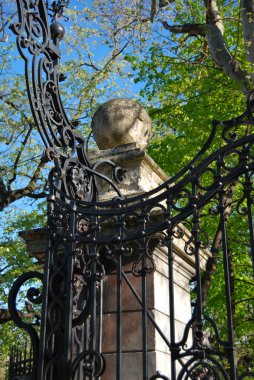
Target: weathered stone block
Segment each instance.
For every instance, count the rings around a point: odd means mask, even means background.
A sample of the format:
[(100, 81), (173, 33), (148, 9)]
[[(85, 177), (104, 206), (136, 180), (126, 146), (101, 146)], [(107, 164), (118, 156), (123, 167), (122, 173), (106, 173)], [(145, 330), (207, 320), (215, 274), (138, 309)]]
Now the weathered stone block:
[[(136, 311), (134, 312), (123, 312), (121, 316), (122, 320), (122, 327), (121, 331), (122, 341), (122, 351), (126, 352), (129, 351), (142, 351), (142, 313)], [(103, 335), (102, 344), (103, 352), (106, 353), (116, 352), (117, 321), (116, 313), (112, 314), (107, 314), (103, 316)], [(147, 329), (147, 339), (148, 349), (153, 350), (155, 346), (155, 334), (154, 327), (148, 320)]]
[[(122, 363), (121, 380), (140, 380), (143, 378), (142, 369), (142, 352), (134, 352), (130, 353), (122, 353)], [(117, 380), (116, 373), (116, 361), (117, 359), (116, 354), (105, 354), (106, 364), (106, 369), (104, 373), (101, 378), (103, 380)], [(156, 362), (156, 352), (148, 352), (148, 378), (155, 374)]]
[[(104, 288), (103, 311), (105, 313), (115, 312), (117, 307), (117, 278), (116, 274), (106, 276), (103, 283)], [(137, 310), (141, 310), (141, 306), (139, 302), (135, 296), (127, 283), (123, 277), (122, 282), (122, 309), (125, 311)], [(154, 287), (153, 274), (149, 274), (147, 277), (147, 302), (148, 308), (152, 309), (154, 306)], [(136, 277), (130, 273), (126, 275), (130, 282), (132, 286), (138, 294), (141, 300), (142, 298), (142, 280), (140, 277)]]

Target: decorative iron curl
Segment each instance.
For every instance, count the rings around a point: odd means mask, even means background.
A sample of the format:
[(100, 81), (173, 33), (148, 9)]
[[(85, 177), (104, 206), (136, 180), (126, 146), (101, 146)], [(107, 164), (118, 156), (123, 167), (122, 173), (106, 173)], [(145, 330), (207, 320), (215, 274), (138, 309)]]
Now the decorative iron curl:
[[(58, 46), (64, 35), (64, 29), (58, 22), (48, 25), (47, 8), (51, 11), (51, 15), (53, 19), (63, 16), (63, 10), (68, 2), (62, 1), (53, 2), (51, 7), (45, 5), (42, 0), (35, 1), (31, 0), (17, 0), (19, 11), (19, 22), (10, 27), (17, 36), (17, 45), (20, 53), (25, 61), (27, 89), (31, 109), (39, 132), (46, 147), (44, 158), (54, 162), (55, 166), (49, 177), (50, 186), (54, 185), (58, 191), (65, 193), (69, 198), (89, 202), (97, 201), (98, 187), (98, 178), (106, 181), (118, 196), (122, 198), (120, 191), (114, 182), (122, 183), (125, 176), (124, 171), (113, 163), (108, 161), (100, 161), (92, 165), (89, 160), (86, 140), (76, 128), (76, 124), (68, 119), (62, 103), (59, 91), (59, 64), (60, 52)], [(99, 172), (96, 168), (103, 163), (112, 166), (113, 180)]]
[(75, 379), (75, 375), (80, 363), (84, 360), (83, 366), (84, 376), (88, 376), (93, 378), (97, 378), (98, 377), (104, 372), (105, 368), (105, 360), (103, 356), (97, 351), (93, 351), (87, 350), (79, 354), (74, 360), (71, 366), (70, 367), (71, 371), (70, 372), (72, 375), (72, 379)]
[[(35, 271), (31, 271), (26, 273), (25, 273), (18, 277), (11, 287), (8, 299), (8, 306), (11, 317), (15, 324), (20, 328), (26, 331), (29, 335), (31, 339), (31, 343), (33, 352), (33, 362), (31, 378), (35, 378), (37, 367), (39, 347), (39, 338), (36, 329), (32, 326), (39, 323), (40, 316), (34, 315), (36, 319), (35, 323), (28, 323), (21, 319), (20, 313), (17, 308), (17, 297), (20, 290), (23, 285), (28, 281), (32, 279), (37, 279), (43, 282), (43, 277), (42, 273)], [(34, 304), (38, 305), (42, 303), (42, 295), (39, 289), (32, 286), (27, 291), (27, 298), (30, 304)]]
[(156, 374), (152, 376), (151, 376), (149, 380), (154, 380), (159, 379), (168, 380), (170, 379), (166, 376), (162, 374), (161, 373), (160, 371), (156, 371)]
[(199, 358), (198, 352), (194, 357), (190, 359), (185, 363), (184, 363), (182, 368), (177, 377), (177, 380), (186, 380), (190, 379), (194, 380), (198, 380), (203, 377), (209, 375), (211, 380), (230, 380), (226, 371), (219, 361), (215, 359), (208, 355), (204, 358)]
[[(86, 165), (78, 158), (67, 158), (62, 166), (62, 160), (59, 154), (50, 148), (46, 150), (46, 155), (51, 161), (55, 161), (55, 165), (49, 173), (49, 183), (51, 187), (59, 196), (63, 196), (71, 200), (76, 200), (88, 205), (92, 202), (96, 201), (100, 192), (99, 189), (99, 181), (104, 181), (108, 186), (112, 190), (117, 194), (118, 199), (124, 199), (117, 184), (121, 184), (125, 178), (125, 170), (117, 166), (116, 164), (109, 160), (102, 160), (96, 163), (92, 166)], [(98, 171), (97, 168), (101, 165), (108, 165), (112, 172), (112, 178)]]
[[(62, 182), (67, 172), (63, 169), (69, 166), (64, 161), (77, 159), (79, 166), (80, 182), (84, 181), (88, 183), (89, 190), (87, 196), (81, 195), (78, 190), (79, 197), (75, 200), (91, 203), (97, 202), (96, 177), (101, 178), (109, 182), (121, 199), (119, 189), (113, 185), (110, 179), (98, 173), (95, 167), (91, 165), (88, 158), (86, 141), (76, 129), (76, 124), (68, 120), (59, 93), (59, 61), (60, 55), (58, 44), (64, 33), (58, 23), (53, 23), (50, 27), (47, 18), (47, 10), (42, 0), (35, 1), (18, 0), (19, 12), (19, 23), (13, 25), (12, 29), (17, 36), (17, 43), (21, 54), (26, 62), (26, 72), (30, 104), (37, 125), (46, 147), (50, 149), (48, 156), (54, 160), (57, 173), (60, 167)], [(222, 126), (222, 137), (228, 144), (233, 144), (238, 137), (235, 130), (238, 125), (248, 125), (253, 124), (253, 103), (254, 93), (251, 93), (247, 101), (247, 110), (240, 116), (224, 122), (214, 121), (211, 134), (201, 150), (191, 162), (175, 176), (145, 196), (147, 200), (150, 195), (156, 195), (156, 203), (160, 202), (168, 194), (173, 194), (173, 207), (175, 211), (181, 213), (190, 206), (190, 194), (188, 189), (184, 184), (190, 183), (190, 174), (195, 173), (197, 179), (205, 173), (210, 174), (216, 178), (216, 171), (212, 172), (207, 160), (200, 162), (207, 150), (211, 145), (218, 127)], [(51, 5), (53, 13), (62, 15), (63, 7), (69, 2), (60, 0)], [(121, 183), (124, 173), (115, 166), (114, 172), (116, 181)], [(134, 197), (126, 202), (126, 206), (135, 201), (136, 210), (143, 201), (140, 197)], [(57, 188), (58, 192), (67, 192), (67, 196), (74, 200), (73, 191), (65, 188)], [(183, 186), (174, 189), (174, 182), (182, 182)], [(201, 188), (209, 193), (210, 188), (201, 184)], [(60, 180), (59, 187), (63, 184)], [(165, 190), (163, 195), (160, 191)], [(28, 59), (29, 54), (32, 59)]]
[[(214, 321), (209, 317), (205, 315), (202, 323), (197, 323), (196, 317), (191, 318), (186, 324), (183, 332), (182, 339), (175, 344), (178, 349), (177, 354), (175, 354), (176, 359), (196, 355), (197, 351), (202, 355), (212, 354), (219, 357), (224, 357), (224, 349), (229, 346), (229, 341), (224, 341), (220, 338), (218, 328)], [(204, 322), (206, 322), (209, 326), (214, 335), (213, 336), (216, 342), (217, 346), (221, 347), (222, 350), (212, 347), (210, 343), (208, 333), (207, 335), (207, 330), (204, 330)], [(191, 340), (188, 344), (188, 338), (191, 338)]]
[[(214, 122), (212, 132), (205, 145), (193, 160), (175, 176), (160, 186), (141, 197), (137, 196), (123, 201), (120, 192), (116, 191), (119, 199), (107, 203), (104, 209), (97, 207), (97, 183), (99, 178), (107, 181), (114, 189), (118, 189), (108, 177), (97, 172), (98, 163), (92, 166), (88, 159), (87, 145), (84, 139), (76, 129), (74, 123), (68, 120), (61, 102), (59, 91), (59, 69), (58, 62), (60, 55), (58, 44), (63, 35), (64, 31), (60, 24), (54, 23), (50, 28), (48, 24), (45, 5), (42, 0), (18, 0), (19, 12), (19, 22), (11, 27), (17, 36), (17, 42), (19, 50), (26, 63), (26, 76), (30, 103), (34, 118), (47, 150), (46, 156), (54, 162), (55, 166), (50, 175), (50, 187), (54, 197), (59, 199), (53, 221), (62, 232), (69, 223), (69, 214), (65, 221), (58, 212), (58, 204), (62, 211), (68, 208), (71, 202), (79, 207), (78, 213), (82, 214), (81, 206), (90, 206), (89, 215), (94, 212), (93, 218), (109, 215), (120, 223), (124, 219), (128, 221), (127, 215), (137, 215), (136, 220), (137, 230), (136, 234), (131, 229), (122, 239), (123, 244), (117, 248), (122, 249), (122, 253), (132, 254), (132, 250), (126, 248), (125, 243), (130, 238), (138, 241), (142, 233), (142, 244), (141, 248), (144, 260), (148, 258), (153, 262), (151, 253), (146, 244), (146, 238), (155, 232), (162, 231), (166, 228), (166, 221), (162, 218), (162, 223), (153, 223), (147, 212), (164, 200), (168, 200), (173, 210), (173, 217), (169, 220), (175, 226), (192, 214), (194, 207), (200, 209), (233, 179), (244, 173), (247, 165), (254, 171), (254, 159), (251, 155), (244, 160), (244, 166), (239, 162), (233, 167), (227, 164), (231, 154), (243, 160), (245, 144), (253, 144), (254, 136), (244, 136), (239, 139), (237, 127), (241, 125), (253, 125), (253, 92), (248, 99), (246, 112), (238, 117), (225, 122)], [(103, 370), (103, 357), (96, 351), (84, 351), (73, 362), (71, 368), (75, 372), (82, 360), (87, 359), (85, 373), (89, 378), (91, 373), (98, 376)], [(195, 355), (184, 365), (184, 369), (179, 379), (186, 378), (192, 372), (199, 369), (201, 362), (198, 355), (205, 355), (207, 350), (202, 348), (196, 353), (197, 341), (192, 346), (193, 350), (185, 351), (181, 356)], [(201, 162), (201, 158), (212, 143), (218, 125), (222, 127), (222, 137), (227, 144)], [(122, 183), (123, 172), (113, 165), (113, 176), (117, 183)], [(191, 247), (196, 243), (201, 247), (201, 241), (195, 241), (192, 236), (186, 244), (188, 254), (193, 254)], [(93, 236), (93, 243), (104, 242), (99, 233)], [(194, 200), (191, 188), (194, 183), (200, 192), (196, 194)], [(50, 326), (49, 339), (54, 334), (56, 326)], [(108, 256), (113, 257), (111, 242), (108, 246)], [(56, 270), (51, 279), (57, 279), (61, 272)], [(55, 365), (53, 356), (48, 365), (49, 369)], [(217, 362), (208, 357), (212, 364), (209, 368), (216, 367)], [(191, 329), (190, 323), (185, 331), (184, 340)], [(204, 236), (204, 232), (198, 228), (194, 233)], [(149, 223), (141, 225), (140, 219), (148, 219)], [(60, 8), (54, 10), (61, 12), (62, 1), (56, 3)], [(93, 276), (100, 280), (103, 271), (99, 269), (99, 276)], [(51, 225), (52, 241), (55, 229)], [(207, 176), (212, 178), (211, 182), (206, 183)], [(181, 232), (174, 230), (174, 234), (181, 236)], [(56, 295), (50, 283), (52, 296)], [(147, 269), (142, 262), (141, 271)], [(139, 218), (137, 210), (143, 211)], [(135, 272), (141, 274), (140, 270), (135, 268)], [(54, 301), (50, 307), (54, 310)], [(225, 374), (224, 379), (229, 379)], [(133, 263), (137, 266), (138, 262)]]

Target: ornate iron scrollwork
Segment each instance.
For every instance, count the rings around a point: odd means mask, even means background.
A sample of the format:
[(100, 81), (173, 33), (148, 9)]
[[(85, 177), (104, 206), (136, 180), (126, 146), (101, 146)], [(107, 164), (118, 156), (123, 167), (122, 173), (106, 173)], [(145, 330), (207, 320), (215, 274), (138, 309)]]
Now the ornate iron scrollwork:
[[(29, 335), (31, 340), (32, 350), (32, 361), (31, 376), (35, 379), (38, 365), (39, 343), (39, 339), (38, 328), (37, 328), (40, 324), (40, 310), (34, 310), (34, 306), (40, 305), (42, 302), (42, 294), (41, 290), (43, 278), (42, 274), (38, 272), (32, 271), (23, 274), (15, 281), (11, 289), (9, 294), (8, 305), (11, 317), (15, 324), (20, 328), (24, 329)], [(23, 302), (18, 299), (19, 294), (24, 285), (23, 293), (25, 289), (26, 295), (25, 300), (26, 312), (22, 312), (20, 308)], [(40, 282), (40, 286), (38, 286), (38, 279)], [(23, 295), (22, 301), (24, 301)]]
[[(59, 92), (59, 61), (60, 57), (59, 42), (64, 34), (64, 29), (57, 21), (57, 13), (63, 14), (64, 1), (55, 2), (50, 8), (53, 24), (49, 25), (46, 6), (42, 0), (18, 0), (19, 22), (11, 27), (17, 38), (18, 49), (25, 62), (28, 94), (33, 115), (46, 148), (45, 157), (54, 164), (49, 176), (48, 223), (50, 238), (45, 267), (39, 362), (34, 362), (33, 380), (43, 380), (97, 378), (102, 375), (105, 367), (105, 359), (101, 349), (102, 321), (101, 296), (105, 273), (115, 271), (117, 279), (117, 318), (116, 379), (120, 380), (122, 355), (121, 340), (121, 305), (122, 285), (124, 280), (141, 307), (142, 319), (142, 351), (143, 363), (141, 371), (144, 379), (148, 378), (147, 324), (151, 322), (171, 353), (171, 380), (192, 379), (233, 380), (246, 378), (254, 372), (251, 368), (241, 374), (237, 374), (234, 346), (230, 268), (230, 258), (227, 241), (227, 215), (233, 207), (242, 217), (246, 217), (250, 244), (249, 260), (254, 265), (253, 205), (254, 135), (246, 132), (253, 126), (253, 92), (248, 99), (246, 112), (236, 118), (223, 122), (214, 121), (212, 131), (205, 145), (193, 160), (177, 174), (155, 189), (147, 193), (129, 198), (123, 198), (118, 186), (124, 179), (124, 171), (111, 161), (100, 161), (92, 165), (88, 157), (86, 140), (76, 128), (76, 124), (69, 121), (62, 104)], [(223, 337), (216, 323), (204, 313), (202, 286), (201, 253), (211, 245), (207, 234), (204, 218), (209, 216), (217, 219), (220, 232), (225, 292), (225, 316), (227, 327)], [(195, 268), (195, 297), (192, 317), (186, 324), (180, 340), (176, 340), (174, 264), (173, 242), (183, 241), (186, 258)], [(158, 246), (165, 250), (168, 261), (169, 313), (170, 337), (166, 336), (162, 327), (157, 324), (147, 304), (147, 277), (152, 274), (155, 268), (153, 253)], [(33, 327), (21, 321), (13, 305), (18, 284), (23, 284), (28, 275), (23, 275), (14, 285), (10, 298), (10, 310), (17, 325), (27, 330), (31, 336), (36, 353), (38, 349), (38, 338)], [(99, 197), (100, 181), (106, 182), (115, 192), (115, 197), (107, 201), (101, 201)], [(223, 144), (215, 153), (205, 156), (214, 138), (220, 132)], [(129, 279), (131, 273), (141, 285), (141, 296), (136, 290)], [(99, 172), (99, 168), (106, 163), (112, 170), (112, 177)], [(238, 198), (234, 199), (233, 189), (237, 180), (240, 186)], [(168, 377), (157, 373), (149, 379), (168, 379)], [(38, 294), (32, 289), (29, 296), (34, 302)], [(207, 330), (212, 334), (215, 344), (209, 342)], [(123, 267), (131, 263), (128, 276)]]

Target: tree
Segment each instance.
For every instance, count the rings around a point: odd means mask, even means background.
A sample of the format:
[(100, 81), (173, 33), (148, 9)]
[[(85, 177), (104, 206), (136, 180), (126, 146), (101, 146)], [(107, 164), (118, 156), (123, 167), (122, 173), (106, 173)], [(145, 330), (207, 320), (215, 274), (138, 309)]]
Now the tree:
[[(10, 347), (10, 343), (16, 338), (10, 340), (10, 336), (14, 337), (9, 328), (9, 314), (7, 308), (7, 299), (9, 290), (15, 278), (25, 271), (33, 268), (37, 264), (25, 254), (25, 248), (20, 238), (16, 235), (17, 231), (36, 227), (45, 224), (46, 207), (44, 203), (34, 202), (40, 199), (44, 199), (47, 193), (47, 175), (49, 169), (43, 155), (43, 145), (34, 123), (29, 107), (25, 83), (23, 62), (17, 55), (13, 36), (7, 33), (9, 24), (17, 20), (17, 10), (15, 4), (9, 1), (1, 2), (0, 13), (2, 38), (0, 86), (0, 121), (1, 125), (0, 138), (1, 149), (0, 166), (1, 171), (0, 188), (0, 210), (3, 214), (0, 260), (1, 269), (0, 276), (0, 285), (1, 291), (0, 300), (1, 342), (1, 355), (6, 356)], [(124, 23), (115, 14), (115, 20), (109, 18), (108, 14), (104, 15), (102, 9), (98, 12), (84, 3), (77, 4), (76, 9), (65, 11), (70, 20), (70, 28), (63, 47), (68, 53), (62, 66), (63, 72), (67, 71), (70, 78), (62, 91), (66, 107), (70, 114), (70, 118), (75, 118), (83, 130), (88, 130), (88, 121), (98, 104), (103, 101), (105, 94), (109, 98), (110, 93), (121, 94), (121, 89), (114, 78), (123, 72), (124, 62), (120, 59), (132, 36), (130, 31), (128, 43), (121, 33), (128, 28), (129, 17), (133, 17), (131, 10), (126, 14)], [(92, 49), (97, 45), (104, 46), (102, 54), (94, 58)], [(124, 72), (124, 76), (128, 76), (128, 72)]]
[[(226, 120), (236, 116), (245, 108), (243, 102), (253, 89), (253, 35), (254, 17), (252, 1), (230, 2), (209, 1), (199, 2), (190, 2), (184, 5), (177, 1), (169, 1), (163, 15), (157, 13), (159, 22), (165, 30), (161, 29), (159, 40), (154, 42), (143, 59), (137, 60), (134, 55), (127, 57), (137, 72), (136, 82), (145, 83), (141, 94), (151, 102), (150, 113), (157, 126), (157, 134), (150, 146), (150, 153), (171, 175), (175, 173), (180, 163), (187, 163), (203, 145), (210, 132), (207, 127), (213, 119)], [(247, 253), (250, 248), (247, 235), (248, 225), (244, 220), (244, 204), (240, 204), (243, 194), (237, 183), (233, 182), (226, 191), (224, 200), (225, 216), (227, 223), (229, 255), (231, 274), (232, 309), (234, 316), (234, 333), (237, 344), (238, 367), (247, 366), (253, 355), (253, 317), (254, 303), (253, 290), (254, 284), (251, 278), (251, 261)], [(221, 276), (223, 271), (221, 253), (221, 233), (219, 221), (208, 219), (209, 210), (205, 209), (207, 215), (202, 227), (213, 240), (211, 246), (212, 257), (208, 260), (202, 282), (203, 303), (207, 311), (217, 322), (221, 334), (225, 334), (224, 317), (226, 311), (223, 305), (224, 283)], [(231, 209), (232, 204), (239, 202), (238, 214)], [(215, 139), (212, 149), (216, 149), (221, 142)], [(234, 166), (234, 159), (231, 155), (228, 164)], [(247, 133), (246, 128), (241, 133)], [(157, 109), (153, 107), (157, 103)]]
[[(66, 55), (62, 67), (63, 74), (68, 72), (68, 79), (61, 89), (66, 107), (72, 118), (79, 122), (84, 133), (89, 127), (90, 117), (98, 105), (111, 97), (126, 95), (126, 85), (136, 71), (135, 80), (138, 91), (141, 87), (140, 98), (148, 107), (154, 122), (154, 137), (150, 145), (149, 152), (159, 165), (171, 175), (191, 159), (204, 143), (210, 132), (208, 127), (214, 117), (220, 120), (230, 119), (244, 111), (246, 97), (254, 87), (253, 65), (254, 15), (252, 0), (230, 1), (193, 1), (183, 2), (178, 0), (110, 1), (95, 0), (92, 5), (79, 1), (64, 12), (69, 17), (68, 32), (61, 46)], [(42, 146), (27, 104), (27, 98), (22, 73), (10, 74), (10, 69), (16, 59), (13, 41), (10, 37), (6, 43), (6, 18), (2, 18), (1, 30), (2, 40), (0, 91), (2, 128), (0, 133), (2, 168), (0, 209), (2, 210), (15, 201), (27, 197), (33, 200), (45, 196), (47, 188), (46, 181), (48, 168), (42, 156)], [(9, 18), (14, 19), (16, 11), (9, 2), (3, 2), (0, 11)], [(206, 226), (211, 237), (216, 233), (216, 223)], [(214, 299), (218, 301), (219, 286), (212, 288)], [(232, 244), (233, 255), (239, 259), (239, 253)], [(212, 150), (219, 146), (220, 140), (215, 140)], [(241, 242), (245, 241), (243, 224), (241, 229), (243, 233)], [(221, 262), (214, 256), (218, 269)], [(207, 271), (209, 287), (211, 283), (211, 277)], [(239, 333), (242, 338), (248, 327)], [(234, 231), (236, 218), (230, 227)], [(245, 312), (244, 306), (237, 314)], [(10, 84), (16, 90), (10, 92)], [(243, 265), (244, 259), (242, 258), (239, 265)], [(215, 308), (211, 308), (211, 313), (215, 312)], [(8, 256), (4, 250), (4, 258)], [(13, 271), (13, 278), (17, 273)], [(244, 274), (248, 277), (249, 271)], [(236, 304), (241, 306), (247, 303)], [(251, 294), (246, 298), (251, 299)], [(219, 245), (215, 250), (219, 251)]]

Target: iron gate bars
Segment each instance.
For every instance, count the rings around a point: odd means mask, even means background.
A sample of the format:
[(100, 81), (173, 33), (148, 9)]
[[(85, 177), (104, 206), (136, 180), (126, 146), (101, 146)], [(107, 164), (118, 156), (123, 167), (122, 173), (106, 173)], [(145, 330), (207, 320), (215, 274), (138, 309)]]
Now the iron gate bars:
[(10, 354), (9, 363), (9, 368), (8, 379), (12, 379), (18, 376), (22, 376), (29, 375), (32, 373), (33, 367), (33, 363), (32, 352), (25, 344), (24, 351), (20, 351), (18, 347), (13, 347)]
[[(122, 336), (122, 287), (125, 282), (142, 307), (142, 366), (140, 370), (140, 379), (167, 379), (166, 375), (158, 373), (148, 374), (148, 323), (152, 324), (166, 344), (171, 354), (171, 380), (207, 378), (211, 379), (238, 380), (253, 377), (253, 359), (237, 364), (235, 352), (238, 342), (235, 335), (234, 310), (237, 306), (234, 300), (234, 280), (232, 276), (232, 258), (228, 236), (229, 230), (228, 224), (230, 213), (239, 214), (243, 220), (242, 231), (246, 240), (246, 252), (242, 252), (247, 258), (246, 272), (250, 275), (249, 267), (254, 266), (253, 206), (254, 136), (251, 132), (253, 127), (253, 93), (248, 99), (246, 112), (237, 118), (221, 123), (215, 121), (209, 139), (199, 154), (179, 173), (154, 190), (139, 196), (123, 198), (117, 184), (124, 180), (124, 172), (111, 161), (107, 161), (113, 172), (111, 179), (98, 171), (102, 161), (92, 165), (88, 159), (86, 142), (73, 123), (69, 121), (62, 105), (59, 92), (59, 61), (60, 57), (59, 42), (64, 37), (64, 28), (56, 21), (58, 9), (62, 12), (62, 2), (54, 3), (52, 25), (48, 23), (47, 9), (43, 1), (18, 0), (19, 22), (11, 26), (17, 37), (17, 46), (25, 62), (27, 89), (33, 116), (46, 148), (45, 157), (54, 164), (49, 176), (48, 219), (49, 242), (45, 265), (40, 340), (34, 327), (17, 319), (18, 326), (26, 329), (32, 338), (34, 357), (33, 379), (42, 380), (93, 379), (102, 378), (106, 364), (102, 349), (102, 288), (105, 275), (105, 260), (111, 263), (117, 275), (116, 352), (116, 379), (121, 380), (123, 355)], [(176, 306), (174, 282), (174, 241), (183, 237), (187, 229), (190, 233), (184, 248), (186, 256), (194, 257), (195, 272), (192, 317), (186, 324), (181, 340), (176, 339)], [(164, 246), (168, 259), (169, 318), (170, 336), (165, 335), (163, 326), (158, 325), (148, 307), (147, 298), (147, 279), (154, 270), (153, 252), (156, 245)], [(206, 265), (214, 264), (221, 248), (222, 256), (220, 260), (224, 289), (226, 327), (217, 325), (215, 319), (204, 312), (204, 304), (200, 263), (200, 251), (210, 247), (211, 256)], [(115, 190), (116, 196), (107, 202), (99, 201), (98, 179), (105, 181)], [(141, 295), (137, 292), (124, 269), (125, 257), (133, 257), (132, 275), (141, 281)], [(212, 245), (205, 231), (210, 215), (219, 222)], [(13, 318), (16, 312), (15, 300), (20, 282), (26, 279), (26, 275), (14, 284), (9, 303)], [(205, 155), (211, 144), (216, 133), (221, 133), (221, 147), (209, 155)], [(38, 291), (32, 300), (41, 299)], [(214, 338), (211, 344), (208, 334)], [(155, 209), (158, 217), (154, 219)]]

